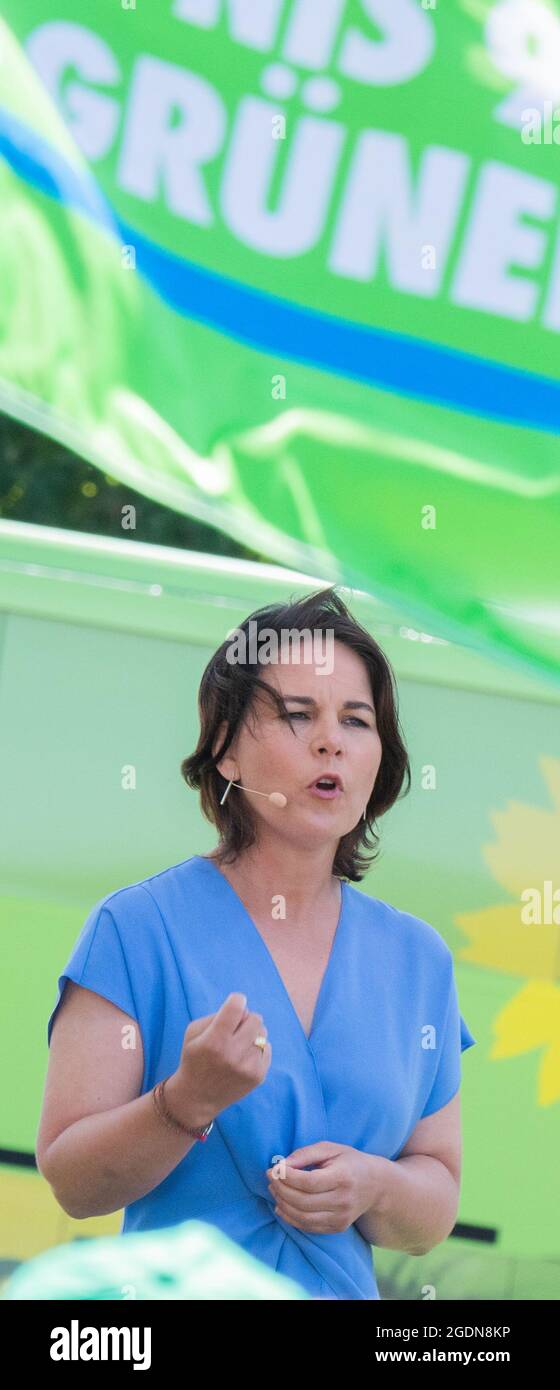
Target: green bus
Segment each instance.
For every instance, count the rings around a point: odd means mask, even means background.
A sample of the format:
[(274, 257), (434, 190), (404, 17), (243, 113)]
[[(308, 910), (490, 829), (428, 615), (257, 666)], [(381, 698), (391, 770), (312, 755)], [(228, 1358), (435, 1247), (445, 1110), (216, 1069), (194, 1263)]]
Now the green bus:
[[(0, 672), (2, 787), (0, 934), (2, 960), (0, 1156), (0, 1284), (20, 1262), (56, 1244), (118, 1231), (122, 1214), (76, 1222), (62, 1211), (35, 1165), (34, 1150), (48, 1057), (46, 1023), (55, 1001), (57, 978), (91, 907), (101, 896), (211, 847), (216, 837), (179, 774), (180, 760), (196, 745), (198, 681), (211, 652), (253, 609), (324, 586), (321, 579), (269, 565), (29, 524), (0, 521)], [(549, 878), (560, 843), (560, 695), (559, 689), (411, 626), (406, 617), (363, 592), (344, 590), (351, 609), (379, 641), (397, 673), (401, 720), (412, 763), (412, 789), (380, 823), (382, 854), (358, 887), (432, 923), (454, 952), (461, 1010), (478, 1044), (462, 1061), (463, 1176), (457, 1225), (449, 1239), (421, 1258), (381, 1249), (374, 1256), (381, 1296), (396, 1299), (552, 1299), (560, 1296), (560, 1211), (557, 1198), (560, 1143), (560, 885)], [(122, 787), (127, 767), (134, 769), (134, 786)]]

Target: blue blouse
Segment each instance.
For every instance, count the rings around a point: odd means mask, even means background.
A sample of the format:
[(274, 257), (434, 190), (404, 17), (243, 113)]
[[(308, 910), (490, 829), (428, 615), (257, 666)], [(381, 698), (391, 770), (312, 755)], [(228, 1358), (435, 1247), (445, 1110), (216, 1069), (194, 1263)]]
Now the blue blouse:
[(428, 923), (366, 894), (343, 880), (339, 921), (307, 1038), (269, 949), (234, 889), (212, 861), (196, 854), (185, 861), (105, 896), (91, 909), (58, 983), (58, 999), (48, 1021), (48, 1042), (67, 978), (105, 997), (139, 1023), (144, 1051), (143, 1094), (178, 1067), (185, 1030), (191, 1020), (218, 1011), (228, 994), (236, 990), (247, 995), (247, 1007), (262, 1014), (273, 1052), (266, 1081), (220, 1113), (205, 1143), (196, 1142), (165, 1180), (125, 1209), (120, 1233), (167, 1227), (192, 1218), (210, 1222), (268, 1266), (298, 1281), (314, 1298), (379, 1299), (371, 1246), (353, 1224), (343, 1232), (309, 1235), (276, 1215), (265, 1172), (275, 1160), (305, 1145), (330, 1140), (394, 1160), (420, 1120), (445, 1105), (460, 1087), (460, 1053), (476, 1042), (459, 1012), (452, 953), (440, 934)]

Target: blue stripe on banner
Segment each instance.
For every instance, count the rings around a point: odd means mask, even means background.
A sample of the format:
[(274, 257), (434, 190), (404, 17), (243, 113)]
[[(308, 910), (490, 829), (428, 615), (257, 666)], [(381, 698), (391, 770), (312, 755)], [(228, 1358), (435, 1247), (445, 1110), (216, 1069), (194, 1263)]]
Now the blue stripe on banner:
[(26, 182), (105, 227), (136, 249), (136, 266), (153, 288), (173, 309), (255, 348), (393, 392), (493, 419), (557, 434), (560, 424), (560, 382), (423, 340), (365, 326), (312, 310), (234, 281), (189, 262), (142, 236), (137, 230), (120, 219), (101, 194), (92, 175), (78, 175), (43, 138), (0, 108), (0, 153)]
[(82, 173), (73, 169), (64, 158), (47, 142), (28, 126), (20, 122), (0, 106), (0, 153), (22, 179), (43, 193), (72, 208), (81, 212), (114, 234), (118, 234), (117, 222), (109, 203), (105, 200), (92, 174), (86, 168)]

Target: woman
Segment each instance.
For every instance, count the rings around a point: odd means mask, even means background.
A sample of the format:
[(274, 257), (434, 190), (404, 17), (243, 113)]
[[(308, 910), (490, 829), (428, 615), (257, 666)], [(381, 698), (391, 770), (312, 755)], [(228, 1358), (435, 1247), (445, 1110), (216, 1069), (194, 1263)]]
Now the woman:
[[(197, 750), (181, 764), (185, 781), (200, 792), (203, 812), (220, 832), (216, 848), (105, 896), (91, 911), (64, 972), (48, 1029), (51, 1054), (37, 1148), (38, 1164), (64, 1209), (78, 1218), (125, 1208), (123, 1232), (165, 1227), (194, 1217), (214, 1224), (259, 1260), (294, 1279), (316, 1298), (378, 1299), (371, 1244), (422, 1254), (447, 1236), (456, 1221), (460, 1178), (460, 1052), (475, 1042), (459, 1012), (451, 951), (434, 927), (354, 888), (378, 850), (373, 825), (410, 786), (410, 766), (400, 731), (391, 666), (372, 636), (355, 621), (334, 588), (254, 613), (215, 653), (204, 672), (199, 697), (201, 728)], [(261, 642), (244, 643), (256, 626)]]

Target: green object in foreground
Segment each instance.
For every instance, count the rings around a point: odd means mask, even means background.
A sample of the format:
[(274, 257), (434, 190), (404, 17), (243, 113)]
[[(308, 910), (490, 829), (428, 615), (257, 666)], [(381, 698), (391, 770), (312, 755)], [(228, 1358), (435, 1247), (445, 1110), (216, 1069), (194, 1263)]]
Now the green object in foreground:
[(26, 1262), (16, 1270), (6, 1285), (3, 1296), (7, 1300), (123, 1300), (267, 1300), (306, 1299), (310, 1296), (298, 1283), (269, 1269), (211, 1225), (193, 1220), (162, 1230), (81, 1240), (52, 1249)]
[(368, 591), (390, 607), (406, 608), (415, 626), (558, 685), (560, 493), (557, 440), (560, 423), (560, 261), (557, 232), (558, 145), (549, 107), (556, 113), (560, 15), (542, 0), (429, 5), (403, 0), (175, 0), (172, 5), (79, 4), (77, 0), (5, 0), (0, 73), (0, 409), (60, 440), (126, 485), (224, 532), (284, 565)]

